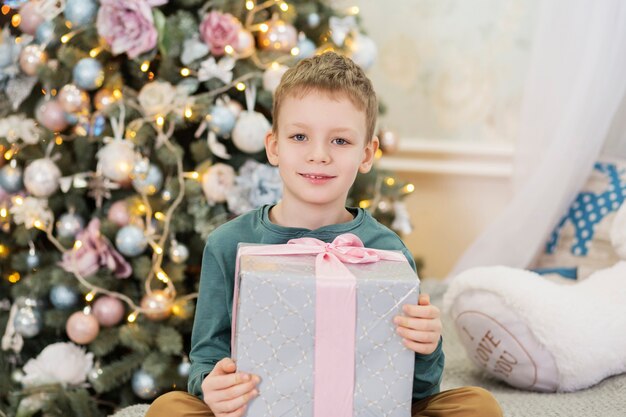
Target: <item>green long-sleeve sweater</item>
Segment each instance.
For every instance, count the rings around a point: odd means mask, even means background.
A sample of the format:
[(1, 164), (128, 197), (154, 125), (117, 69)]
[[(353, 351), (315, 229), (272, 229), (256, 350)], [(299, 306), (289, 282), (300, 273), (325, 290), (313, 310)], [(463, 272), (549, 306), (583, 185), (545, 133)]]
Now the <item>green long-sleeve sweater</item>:
[[(207, 240), (203, 256), (199, 291), (192, 334), (192, 343), (190, 355), (191, 363), (188, 387), (188, 391), (197, 396), (202, 397), (201, 382), (219, 360), (230, 356), (231, 325), (234, 284), (235, 262), (238, 243), (283, 244), (293, 238), (312, 237), (330, 243), (336, 236), (345, 233), (353, 233), (361, 239), (366, 247), (387, 250), (401, 250), (415, 271), (415, 264), (410, 252), (395, 233), (379, 223), (364, 209), (349, 209), (354, 217), (350, 222), (330, 225), (314, 230), (279, 226), (271, 222), (268, 214), (271, 206), (264, 206), (238, 217), (215, 230)], [(417, 400), (439, 392), (444, 363), (444, 354), (440, 343), (435, 351), (428, 355), (416, 354), (414, 371), (413, 398)]]

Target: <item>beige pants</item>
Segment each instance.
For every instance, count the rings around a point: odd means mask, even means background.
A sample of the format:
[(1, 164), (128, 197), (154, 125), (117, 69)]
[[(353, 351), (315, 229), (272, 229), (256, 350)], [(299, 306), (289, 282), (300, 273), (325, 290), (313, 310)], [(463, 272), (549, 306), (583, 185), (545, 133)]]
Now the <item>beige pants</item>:
[[(502, 411), (498, 403), (491, 393), (479, 387), (465, 387), (442, 392), (412, 404), (412, 417), (502, 417)], [(214, 415), (207, 405), (197, 397), (182, 391), (173, 391), (158, 397), (151, 405), (145, 417), (209, 417)]]

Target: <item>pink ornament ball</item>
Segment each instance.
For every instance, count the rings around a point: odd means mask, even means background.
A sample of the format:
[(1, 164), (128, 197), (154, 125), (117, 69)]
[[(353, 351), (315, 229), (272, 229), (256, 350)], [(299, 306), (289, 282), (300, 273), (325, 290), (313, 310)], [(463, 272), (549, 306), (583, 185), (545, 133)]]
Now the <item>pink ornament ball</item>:
[(127, 202), (124, 200), (118, 200), (111, 205), (107, 214), (107, 218), (114, 223), (119, 226), (125, 226), (129, 224), (130, 218), (129, 210)]
[(86, 314), (81, 311), (77, 311), (70, 316), (66, 324), (66, 332), (69, 338), (74, 342), (81, 345), (85, 345), (90, 343), (96, 338), (99, 333), (100, 327), (98, 321), (94, 315)]
[(36, 118), (39, 123), (46, 128), (55, 132), (63, 131), (68, 126), (68, 122), (66, 118), (66, 114), (61, 105), (55, 100), (46, 100), (40, 104), (36, 111)]
[(32, 2), (28, 2), (21, 7), (19, 11), (20, 19), (19, 27), (21, 31), (30, 35), (35, 35), (38, 27), (44, 22), (44, 17), (38, 13), (37, 6), (38, 2), (30, 1)]
[(118, 324), (124, 316), (125, 310), (123, 303), (117, 298), (109, 296), (102, 296), (95, 301), (92, 312), (101, 326), (108, 327), (112, 327)]

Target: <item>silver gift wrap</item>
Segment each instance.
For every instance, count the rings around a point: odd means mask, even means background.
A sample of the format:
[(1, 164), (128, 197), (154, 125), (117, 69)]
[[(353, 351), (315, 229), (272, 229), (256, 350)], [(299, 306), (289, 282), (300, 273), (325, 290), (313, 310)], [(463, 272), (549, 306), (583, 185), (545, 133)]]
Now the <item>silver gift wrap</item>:
[[(240, 257), (239, 282), (239, 295), (234, 307), (237, 311), (233, 354), (239, 371), (260, 375), (259, 396), (250, 402), (246, 417), (313, 417), (315, 306), (315, 255), (261, 256), (244, 254)], [(403, 303), (417, 303), (420, 281), (407, 262), (383, 261), (366, 264), (345, 264), (357, 280), (357, 300), (354, 411), (354, 417), (410, 417), (415, 353), (403, 346), (392, 320), (401, 310)]]

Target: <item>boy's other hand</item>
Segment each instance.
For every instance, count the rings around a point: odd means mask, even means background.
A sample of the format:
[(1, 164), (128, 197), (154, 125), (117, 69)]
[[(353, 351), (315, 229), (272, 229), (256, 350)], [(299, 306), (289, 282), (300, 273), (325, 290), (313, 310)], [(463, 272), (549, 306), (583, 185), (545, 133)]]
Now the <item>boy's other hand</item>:
[(211, 373), (207, 375), (202, 383), (202, 389), (204, 398), (204, 402), (208, 405), (216, 417), (238, 417), (243, 416), (248, 402), (259, 394), (256, 385), (261, 381), (258, 376), (240, 372), (236, 372), (236, 364), (231, 358), (224, 358), (217, 363)]
[(440, 318), (440, 310), (435, 306), (430, 304), (430, 298), (428, 294), (419, 294), (418, 305), (409, 304), (403, 305), (403, 311), (405, 315), (394, 317), (394, 322), (397, 326), (397, 332), (403, 339), (404, 345), (416, 353), (425, 354), (433, 353), (437, 348), (441, 334), (442, 324)]

